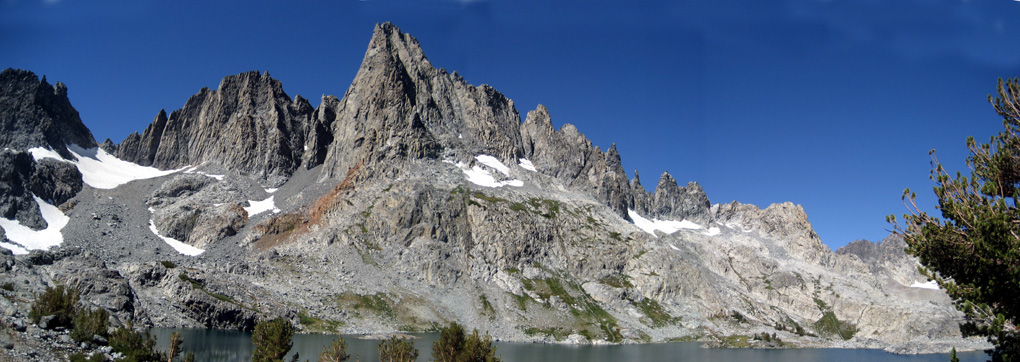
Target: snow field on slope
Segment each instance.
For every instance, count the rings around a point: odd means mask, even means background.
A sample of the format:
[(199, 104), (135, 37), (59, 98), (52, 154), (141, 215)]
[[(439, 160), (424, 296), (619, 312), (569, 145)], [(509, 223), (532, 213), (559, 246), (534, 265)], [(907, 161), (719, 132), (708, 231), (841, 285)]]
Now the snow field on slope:
[[(704, 229), (702, 226), (688, 220), (677, 221), (671, 220), (646, 219), (633, 210), (628, 209), (628, 216), (633, 220), (633, 224), (651, 235), (655, 235), (655, 231), (660, 231), (667, 234), (671, 234), (680, 230), (700, 230)], [(704, 235), (713, 236), (720, 234), (721, 230), (717, 227), (712, 227), (702, 232)]]
[[(149, 227), (152, 233), (161, 239), (175, 250), (182, 254), (190, 256), (196, 256), (204, 252), (205, 250), (190, 245), (172, 238), (160, 235), (156, 227), (152, 218), (150, 218)], [(154, 212), (153, 208), (149, 208), (150, 213)]]
[(525, 169), (533, 172), (537, 172), (537, 170), (533, 163), (529, 160), (524, 158), (520, 158), (522, 159), (519, 159), (519, 166)]
[(34, 200), (39, 206), (41, 214), (48, 226), (42, 230), (35, 230), (21, 224), (16, 220), (0, 218), (0, 226), (4, 229), (7, 239), (18, 244), (6, 243), (0, 243), (0, 247), (6, 248), (19, 255), (27, 254), (29, 250), (44, 250), (62, 243), (63, 237), (61, 230), (68, 222), (70, 218), (65, 215), (56, 207), (33, 195)]
[(485, 165), (497, 170), (507, 176), (509, 176), (509, 168), (498, 159), (493, 156), (487, 155), (479, 155), (475, 157), (475, 159)]
[(249, 217), (268, 211), (272, 211), (274, 213), (278, 213), (282, 211), (275, 207), (274, 196), (271, 196), (266, 199), (259, 201), (252, 200), (248, 200), (250, 206), (244, 207), (244, 210), (248, 213)]
[(938, 284), (936, 281), (932, 280), (933, 281), (923, 282), (925, 283), (914, 281), (915, 282), (910, 285), (910, 287), (915, 288), (927, 289), (938, 290), (939, 288)]
[(84, 149), (75, 145), (69, 145), (68, 149), (77, 160), (66, 160), (54, 151), (40, 147), (32, 148), (28, 150), (36, 161), (49, 158), (74, 164), (82, 174), (83, 182), (96, 189), (112, 189), (131, 181), (158, 177), (174, 173), (181, 170), (162, 170), (152, 167), (141, 166), (130, 162), (121, 160), (99, 148)]
[[(505, 186), (522, 187), (524, 184), (522, 180), (514, 179), (501, 181), (496, 179), (489, 171), (482, 167), (477, 165), (470, 167), (460, 162), (455, 163), (452, 161), (446, 160), (445, 162), (454, 164), (461, 169), (469, 182), (481, 186), (495, 188)], [(494, 169), (503, 174), (509, 177), (509, 168), (493, 156), (485, 155), (479, 155), (474, 158), (484, 165)]]

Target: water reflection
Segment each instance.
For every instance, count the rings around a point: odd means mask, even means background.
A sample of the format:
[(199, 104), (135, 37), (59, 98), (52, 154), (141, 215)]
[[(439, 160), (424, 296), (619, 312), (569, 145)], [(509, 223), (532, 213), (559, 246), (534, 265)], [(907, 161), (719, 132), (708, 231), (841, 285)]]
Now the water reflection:
[[(897, 355), (878, 350), (810, 349), (767, 350), (755, 349), (706, 349), (695, 343), (677, 343), (601, 346), (580, 346), (497, 342), (497, 352), (505, 362), (546, 361), (568, 362), (577, 361), (591, 362), (642, 361), (654, 362), (691, 361), (755, 361), (770, 362), (847, 361), (944, 362), (949, 360), (948, 354), (914, 355)], [(195, 352), (197, 361), (222, 362), (235, 362), (250, 361), (253, 348), (249, 332), (196, 329), (182, 329), (182, 336), (184, 340), (183, 351)], [(286, 359), (290, 359), (294, 353), (300, 353), (301, 361), (316, 361), (322, 348), (332, 342), (335, 336), (330, 335), (301, 334), (295, 335), (293, 349)], [(377, 348), (379, 341), (358, 339), (354, 336), (345, 336), (349, 354), (365, 362), (378, 361)], [(419, 352), (418, 361), (431, 361), (431, 347), (438, 334), (419, 334), (414, 343)], [(156, 328), (150, 331), (157, 337), (159, 349), (166, 349), (170, 334), (177, 330)], [(959, 353), (961, 361), (986, 361), (986, 355), (980, 352)]]

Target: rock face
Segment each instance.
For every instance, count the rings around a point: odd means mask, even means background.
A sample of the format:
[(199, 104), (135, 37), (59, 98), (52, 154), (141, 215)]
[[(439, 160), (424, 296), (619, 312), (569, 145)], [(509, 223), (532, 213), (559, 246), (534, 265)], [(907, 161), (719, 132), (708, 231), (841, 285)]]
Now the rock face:
[(66, 86), (59, 82), (51, 86), (44, 77), (41, 81), (33, 72), (23, 70), (5, 69), (0, 74), (0, 148), (8, 148), (16, 150), (26, 150), (33, 147), (42, 147), (52, 149), (65, 158), (72, 158), (65, 145), (74, 144), (85, 148), (96, 147), (96, 142), (88, 128), (83, 124), (78, 114), (68, 99)]
[(249, 72), (223, 78), (217, 90), (203, 89), (188, 100), (182, 108), (168, 115), (162, 110), (143, 133), (130, 135), (117, 148), (117, 157), (136, 163), (169, 169), (192, 165), (210, 165), (251, 174), (275, 184), (282, 183), (301, 163), (307, 128), (313, 109), (306, 100), (300, 97), (289, 98), (278, 81), (270, 77), (268, 73)]
[(205, 248), (214, 242), (235, 234), (247, 223), (248, 214), (236, 200), (243, 198), (239, 191), (230, 184), (216, 183), (214, 179), (197, 174), (180, 175), (165, 183), (153, 193), (147, 203), (154, 212), (153, 222), (160, 234), (199, 248)]
[(37, 162), (27, 152), (0, 151), (0, 217), (19, 221), (23, 225), (36, 229), (46, 228), (46, 224), (33, 197), (36, 196), (45, 201), (55, 205), (59, 205), (69, 200), (81, 190), (83, 186), (81, 173), (69, 163), (48, 159)]
[(464, 149), (469, 155), (490, 154), (506, 162), (514, 162), (522, 155), (519, 115), (510, 100), (487, 85), (476, 87), (468, 84), (458, 75), (434, 68), (425, 56), (417, 40), (388, 23), (376, 26), (364, 59), (354, 81), (342, 100), (326, 96), (317, 112), (308, 157), (310, 166), (322, 158), (325, 177), (343, 177), (350, 168), (364, 162), (364, 175), (372, 174), (385, 160), (402, 160), (438, 157), (444, 148)]

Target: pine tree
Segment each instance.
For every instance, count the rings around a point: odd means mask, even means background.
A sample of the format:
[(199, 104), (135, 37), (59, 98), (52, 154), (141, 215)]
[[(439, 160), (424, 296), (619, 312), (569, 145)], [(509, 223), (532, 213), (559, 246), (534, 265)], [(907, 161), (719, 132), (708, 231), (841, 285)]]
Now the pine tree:
[(267, 321), (262, 321), (258, 322), (252, 335), (252, 339), (255, 349), (252, 356), (252, 362), (283, 362), (285, 355), (292, 349), (293, 328), (288, 320), (279, 317), (275, 319)]
[(419, 352), (409, 340), (403, 339), (396, 336), (391, 336), (391, 337), (381, 342), (378, 347), (380, 362), (414, 362), (418, 356)]
[(476, 328), (470, 336), (466, 336), (464, 328), (453, 321), (448, 327), (441, 329), (440, 339), (434, 342), (433, 347), (433, 357), (436, 362), (499, 362), (500, 358), (495, 355), (496, 348), (491, 338), (487, 333), (484, 337), (481, 337)]
[[(988, 99), (1003, 120), (1004, 130), (991, 138), (988, 144), (979, 144), (971, 137), (966, 140), (971, 154), (965, 161), (971, 170), (969, 177), (958, 172), (952, 177), (931, 151), (933, 167), (930, 178), (935, 182), (934, 191), (939, 200), (937, 208), (942, 215), (941, 219), (920, 210), (915, 201), (916, 194), (906, 189), (903, 198), (911, 213), (904, 215), (905, 225), (896, 224), (896, 229), (908, 243), (908, 252), (918, 257), (926, 275), (937, 281), (954, 300), (956, 305), (967, 316), (960, 330), (966, 335), (984, 335), (996, 347), (991, 353), (993, 361), (1006, 361), (1020, 358), (1020, 331), (1016, 328), (1020, 314), (1020, 207), (1020, 103), (1020, 84), (1016, 78), (1004, 82), (999, 80), (997, 97)], [(895, 216), (889, 216), (888, 221), (896, 223)]]
[(351, 357), (346, 352), (347, 347), (346, 342), (343, 338), (338, 336), (329, 346), (324, 347), (318, 358), (318, 362), (342, 362), (346, 361)]

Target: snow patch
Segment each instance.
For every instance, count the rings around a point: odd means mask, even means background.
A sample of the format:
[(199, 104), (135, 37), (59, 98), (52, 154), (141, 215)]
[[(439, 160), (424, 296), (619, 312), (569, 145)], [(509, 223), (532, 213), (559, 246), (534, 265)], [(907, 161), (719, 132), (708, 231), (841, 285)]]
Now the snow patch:
[[(160, 235), (152, 219), (150, 219), (149, 228), (151, 232), (177, 251), (182, 254), (190, 256), (196, 256), (204, 252), (204, 250), (193, 246), (172, 238)], [(153, 209), (148, 209), (152, 214)]]
[(275, 193), (279, 188), (267, 188), (266, 187), (265, 192), (272, 194), (270, 193)]
[(498, 159), (496, 157), (488, 155), (479, 155), (475, 157), (475, 159), (485, 165), (497, 170), (498, 171), (507, 176), (509, 176), (509, 168)]
[(223, 181), (226, 175), (210, 174), (200, 171), (196, 171), (197, 167), (196, 165), (195, 167), (191, 167), (184, 170), (183, 172), (186, 173), (193, 174), (197, 174), (213, 178), (217, 180), (218, 181)]
[(177, 172), (182, 170), (162, 170), (152, 167), (141, 166), (130, 162), (121, 160), (111, 155), (101, 148), (84, 149), (76, 145), (69, 145), (68, 149), (76, 160), (66, 160), (54, 151), (40, 147), (32, 148), (28, 150), (36, 161), (49, 158), (74, 164), (82, 174), (84, 183), (96, 189), (112, 189), (131, 181), (159, 177)]
[(724, 224), (720, 224), (728, 228), (742, 231), (744, 233), (749, 233), (754, 230), (750, 229), (744, 229), (742, 225), (738, 223), (732, 222), (728, 222)]
[(522, 159), (519, 159), (519, 166), (525, 169), (533, 172), (537, 172), (537, 170), (533, 163), (529, 160), (524, 158), (520, 158)]
[[(682, 229), (701, 230), (702, 226), (687, 220), (678, 221), (668, 220), (660, 220), (656, 219), (650, 220), (642, 217), (637, 213), (634, 210), (628, 209), (628, 215), (633, 221), (634, 225), (650, 234), (655, 235), (655, 231), (660, 231), (667, 234), (671, 234)], [(718, 232), (718, 228), (715, 228)]]
[(910, 286), (910, 287), (915, 288), (938, 290), (939, 288), (938, 284), (936, 281), (932, 280), (932, 281), (925, 282), (923, 283), (915, 281)]
[[(522, 187), (524, 184), (522, 180), (515, 179), (509, 180), (498, 180), (487, 170), (480, 166), (476, 165), (469, 168), (464, 163), (448, 160), (444, 160), (444, 162), (453, 164), (462, 170), (469, 182), (481, 186), (495, 188), (505, 186)], [(495, 169), (505, 175), (509, 175), (509, 168), (494, 157), (486, 155), (480, 155), (475, 158), (484, 165)]]
[(721, 231), (718, 227), (712, 227), (702, 233), (705, 235), (710, 236), (720, 235)]
[(270, 196), (269, 198), (260, 201), (248, 200), (250, 206), (243, 208), (248, 213), (249, 217), (268, 211), (272, 211), (274, 213), (278, 213), (282, 211), (275, 207), (274, 198), (276, 196)]
[(55, 206), (46, 202), (33, 194), (34, 201), (38, 204), (41, 214), (48, 226), (42, 230), (35, 230), (23, 225), (19, 221), (0, 218), (0, 226), (4, 229), (7, 239), (13, 243), (0, 243), (0, 247), (10, 249), (13, 253), (18, 255), (27, 254), (29, 250), (45, 250), (51, 247), (59, 245), (63, 242), (63, 236), (60, 230), (68, 223), (69, 218)]

